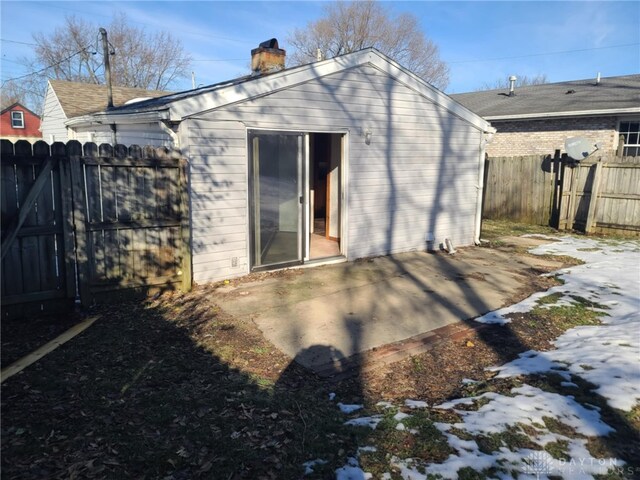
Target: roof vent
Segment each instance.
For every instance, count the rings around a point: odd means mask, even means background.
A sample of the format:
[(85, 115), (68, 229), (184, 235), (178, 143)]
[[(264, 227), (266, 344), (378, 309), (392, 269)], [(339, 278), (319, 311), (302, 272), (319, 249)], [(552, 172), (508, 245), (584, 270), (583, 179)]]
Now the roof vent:
[(273, 38), (264, 42), (263, 42), (256, 48), (251, 51), (251, 67), (253, 75), (263, 75), (279, 71), (285, 69), (285, 58), (286, 54), (285, 50), (279, 48), (277, 39)]
[(509, 96), (514, 96), (515, 94), (515, 85), (517, 78), (516, 76), (512, 75), (509, 78)]
[(601, 74), (599, 71), (597, 74), (595, 86), (600, 85), (601, 81)]
[(567, 91), (566, 94), (573, 94), (577, 92), (573, 89), (571, 89)]

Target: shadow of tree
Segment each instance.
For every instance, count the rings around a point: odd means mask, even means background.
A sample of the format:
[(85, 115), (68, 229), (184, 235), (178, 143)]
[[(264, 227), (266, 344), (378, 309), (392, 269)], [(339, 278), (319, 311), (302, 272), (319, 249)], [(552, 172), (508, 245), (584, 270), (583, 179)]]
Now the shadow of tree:
[[(299, 478), (304, 470), (303, 463), (319, 457), (330, 462), (325, 466), (317, 465), (317, 475), (324, 476), (339, 464), (343, 451), (355, 448), (342, 425), (343, 419), (334, 403), (329, 401), (327, 388), (315, 377), (293, 363), (285, 369), (275, 385), (267, 379), (244, 373), (206, 348), (207, 336), (224, 336), (225, 330), (242, 327), (217, 315), (197, 291), (174, 302), (152, 305), (131, 303), (95, 310), (101, 318), (91, 329), (2, 385), (3, 420), (2, 469), (7, 478), (124, 478)], [(238, 359), (245, 353), (239, 350), (234, 353)]]

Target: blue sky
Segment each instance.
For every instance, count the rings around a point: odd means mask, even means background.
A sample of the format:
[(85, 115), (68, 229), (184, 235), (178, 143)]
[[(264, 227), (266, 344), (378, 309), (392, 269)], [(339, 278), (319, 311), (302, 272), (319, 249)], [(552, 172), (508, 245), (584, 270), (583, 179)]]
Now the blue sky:
[[(384, 2), (394, 12), (410, 12), (418, 17), (424, 31), (440, 48), (441, 58), (450, 65), (450, 82), (447, 93), (471, 91), (512, 74), (529, 75), (546, 74), (550, 81), (592, 78), (599, 72), (606, 76), (640, 73), (640, 2), (591, 1), (585, 2), (524, 2), (411, 1), (407, 2)], [(14, 1), (1, 0), (0, 4), (1, 24), (1, 73), (3, 81), (29, 72), (19, 63), (22, 57), (30, 55), (30, 46), (15, 42), (33, 43), (32, 34), (36, 32), (50, 32), (63, 24), (65, 15), (75, 15), (106, 26), (115, 12), (124, 12), (132, 24), (153, 31), (159, 29), (170, 30), (194, 58), (193, 68), (198, 84), (208, 84), (226, 80), (247, 73), (251, 48), (272, 37), (279, 38), (281, 48), (288, 49), (287, 38), (294, 28), (300, 28), (322, 15), (324, 2), (314, 1), (283, 2), (161, 1), (126, 2), (104, 1), (100, 2)], [(177, 89), (188, 89), (191, 85), (190, 77), (179, 84)]]

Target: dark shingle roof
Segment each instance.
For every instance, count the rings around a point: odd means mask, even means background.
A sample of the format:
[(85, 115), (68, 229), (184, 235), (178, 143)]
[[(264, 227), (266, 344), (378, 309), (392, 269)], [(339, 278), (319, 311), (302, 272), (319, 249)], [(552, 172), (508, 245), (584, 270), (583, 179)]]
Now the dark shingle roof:
[[(90, 113), (104, 111), (107, 106), (107, 87), (103, 85), (56, 80), (49, 80), (49, 81), (68, 119)], [(158, 97), (171, 94), (173, 92), (165, 91), (147, 90), (135, 88), (123, 87), (118, 87), (114, 86), (112, 89), (114, 105), (116, 106), (123, 105), (128, 101), (135, 98), (154, 97)]]
[(193, 97), (205, 93), (213, 92), (229, 86), (242, 84), (248, 81), (264, 78), (264, 76), (259, 76), (247, 75), (230, 80), (186, 91), (172, 93), (167, 95), (157, 97), (126, 105), (117, 106), (109, 112), (120, 113), (145, 112), (148, 111), (160, 110), (164, 107), (173, 102)]
[(455, 100), (476, 113), (489, 119), (497, 119), (504, 117), (522, 115), (549, 114), (565, 112), (577, 112), (611, 110), (629, 108), (640, 108), (640, 75), (629, 75), (624, 76), (601, 78), (600, 84), (596, 85), (595, 78), (522, 87), (516, 87), (514, 96), (508, 97), (508, 88), (450, 95)]

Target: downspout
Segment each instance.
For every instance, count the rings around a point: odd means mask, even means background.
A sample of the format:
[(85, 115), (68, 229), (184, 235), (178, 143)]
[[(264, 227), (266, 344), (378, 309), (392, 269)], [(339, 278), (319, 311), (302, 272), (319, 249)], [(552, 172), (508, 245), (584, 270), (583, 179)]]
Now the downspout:
[(117, 134), (117, 128), (115, 123), (111, 123), (113, 124), (110, 124), (111, 134), (111, 142), (113, 146), (117, 145), (117, 137), (116, 132)]
[(495, 128), (488, 127), (490, 128), (482, 133), (479, 146), (479, 159), (477, 191), (477, 203), (475, 219), (475, 227), (474, 242), (476, 245), (480, 245), (480, 239), (482, 219), (482, 209), (483, 201), (484, 181), (485, 165), (486, 145), (492, 142), (493, 136), (496, 131)]
[(164, 132), (170, 136), (173, 142), (173, 147), (180, 150), (180, 142), (178, 133), (173, 129), (180, 123), (171, 124), (166, 120), (160, 120), (158, 123), (160, 127)]

